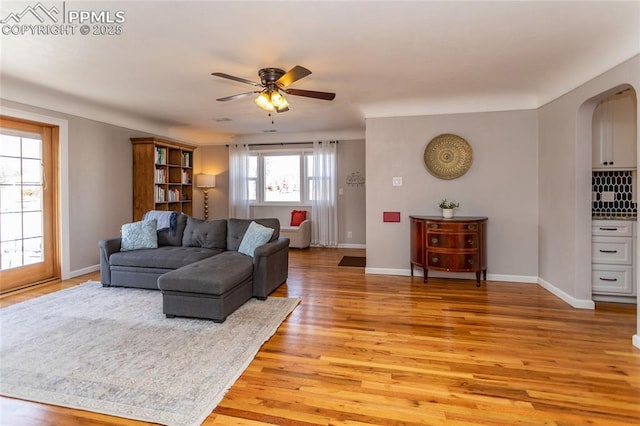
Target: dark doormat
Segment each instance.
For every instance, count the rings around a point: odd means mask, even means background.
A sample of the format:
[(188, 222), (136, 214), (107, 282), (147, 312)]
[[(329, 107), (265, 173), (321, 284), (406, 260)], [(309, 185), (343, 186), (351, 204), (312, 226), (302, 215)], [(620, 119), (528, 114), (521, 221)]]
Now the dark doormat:
[(343, 256), (338, 266), (362, 267), (366, 267), (366, 257), (347, 256)]

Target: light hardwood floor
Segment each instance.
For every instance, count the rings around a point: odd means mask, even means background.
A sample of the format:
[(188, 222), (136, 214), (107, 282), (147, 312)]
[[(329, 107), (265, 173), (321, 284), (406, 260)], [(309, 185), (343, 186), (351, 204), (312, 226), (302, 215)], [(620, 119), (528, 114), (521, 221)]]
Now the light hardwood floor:
[[(640, 424), (640, 350), (630, 344), (636, 325), (636, 306), (598, 303), (595, 311), (574, 309), (535, 284), (488, 282), (477, 289), (473, 280), (433, 279), (426, 286), (419, 277), (365, 275), (363, 268), (336, 266), (343, 255), (364, 255), (362, 250), (314, 249), (291, 251), (289, 279), (272, 296), (300, 296), (303, 301), (267, 343), (204, 424), (209, 425), (245, 424), (250, 425), (406, 425), (423, 424), (446, 425), (581, 425), (586, 424), (619, 425)], [(5, 425), (140, 425), (144, 423), (92, 413), (0, 397), (0, 424)], [(93, 274), (0, 298), (1, 307), (100, 277)]]

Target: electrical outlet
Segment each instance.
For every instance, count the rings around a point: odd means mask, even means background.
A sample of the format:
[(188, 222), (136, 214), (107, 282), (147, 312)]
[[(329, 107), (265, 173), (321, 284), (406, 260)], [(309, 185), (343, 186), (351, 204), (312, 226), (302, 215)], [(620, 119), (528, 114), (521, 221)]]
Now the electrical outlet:
[(601, 201), (607, 202), (611, 202), (615, 201), (615, 194), (617, 193), (610, 191), (606, 191), (601, 193)]
[(352, 238), (352, 231), (348, 231), (347, 234), (347, 238), (350, 238), (348, 239)]
[(395, 186), (402, 186), (403, 184), (403, 182), (402, 177), (393, 177), (392, 180), (392, 185)]

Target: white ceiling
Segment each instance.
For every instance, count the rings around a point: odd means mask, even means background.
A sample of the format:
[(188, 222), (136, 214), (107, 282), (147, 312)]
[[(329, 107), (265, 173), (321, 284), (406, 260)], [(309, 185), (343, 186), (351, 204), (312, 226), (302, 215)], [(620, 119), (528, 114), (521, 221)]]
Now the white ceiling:
[[(252, 1), (158, 1), (65, 2), (66, 10), (125, 11), (122, 35), (79, 35), (58, 36), (0, 35), (2, 98), (127, 126), (136, 121), (148, 124), (147, 129), (167, 128), (170, 134), (201, 143), (228, 141), (231, 135), (261, 134), (266, 130), (276, 130), (278, 135), (364, 129), (365, 117), (378, 117), (537, 108), (640, 52), (640, 2), (524, 1), (463, 2), (453, 1), (320, 1)], [(215, 98), (251, 91), (254, 87), (209, 75), (219, 71), (257, 82), (260, 67), (277, 67), (287, 70), (298, 64), (308, 68), (314, 73), (290, 86), (294, 88), (336, 92), (334, 102), (289, 96), (291, 111), (274, 116), (274, 123), (249, 97), (227, 102), (216, 102)], [(1, 2), (0, 20), (37, 2)], [(43, 2), (48, 7), (64, 2)]]

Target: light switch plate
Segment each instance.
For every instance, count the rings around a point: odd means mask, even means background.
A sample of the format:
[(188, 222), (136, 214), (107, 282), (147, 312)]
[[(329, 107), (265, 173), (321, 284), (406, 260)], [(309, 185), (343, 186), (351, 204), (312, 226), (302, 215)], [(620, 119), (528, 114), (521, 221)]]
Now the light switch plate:
[(393, 177), (392, 180), (392, 185), (395, 186), (402, 186), (403, 182), (402, 181), (402, 177)]

